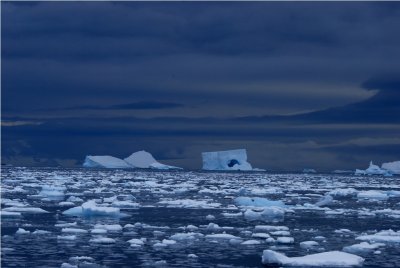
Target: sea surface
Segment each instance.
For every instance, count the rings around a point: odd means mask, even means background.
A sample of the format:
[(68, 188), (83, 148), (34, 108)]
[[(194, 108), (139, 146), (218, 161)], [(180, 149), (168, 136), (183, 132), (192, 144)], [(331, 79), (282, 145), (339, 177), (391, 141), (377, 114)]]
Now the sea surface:
[[(336, 250), (342, 251), (344, 247), (365, 242), (372, 244), (379, 241), (359, 239), (368, 235), (373, 235), (384, 230), (400, 231), (400, 177), (364, 176), (329, 174), (274, 174), (263, 172), (244, 173), (240, 172), (138, 171), (91, 169), (35, 168), (2, 168), (1, 181), (1, 210), (1, 267), (263, 267), (261, 260), (263, 250), (270, 249), (292, 257)], [(400, 232), (398, 240), (382, 241), (376, 249), (353, 253), (364, 258), (363, 267), (400, 267)], [(317, 245), (307, 248), (299, 245), (305, 241), (316, 241)], [(251, 203), (243, 204), (245, 199)]]

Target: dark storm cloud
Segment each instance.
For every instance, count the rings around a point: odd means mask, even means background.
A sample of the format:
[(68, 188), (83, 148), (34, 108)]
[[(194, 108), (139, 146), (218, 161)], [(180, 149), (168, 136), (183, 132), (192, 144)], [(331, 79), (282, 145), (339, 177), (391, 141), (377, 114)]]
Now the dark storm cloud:
[(142, 101), (140, 102), (120, 104), (107, 106), (89, 106), (91, 105), (84, 106), (66, 107), (51, 109), (44, 109), (45, 111), (58, 110), (141, 110), (164, 109), (171, 109), (181, 107), (185, 106), (184, 105), (179, 103), (165, 102), (149, 101)]
[[(300, 168), (307, 165), (329, 169), (327, 161), (338, 168), (359, 166), (370, 159), (394, 160), (396, 144), (383, 142), (396, 136), (400, 120), (398, 75), (392, 72), (400, 69), (400, 3), (330, 2), (326, 3), (308, 2), (168, 2), (36, 2), (22, 3), (2, 2), (2, 114), (3, 120), (2, 155), (14, 161), (18, 157), (81, 160), (85, 154), (112, 154), (123, 157), (136, 150), (147, 149), (158, 157), (193, 168), (199, 166), (199, 153), (203, 150), (215, 150), (246, 147), (252, 160), (260, 167), (272, 166), (277, 169)], [(373, 139), (374, 145), (355, 145), (348, 141), (365, 137)]]

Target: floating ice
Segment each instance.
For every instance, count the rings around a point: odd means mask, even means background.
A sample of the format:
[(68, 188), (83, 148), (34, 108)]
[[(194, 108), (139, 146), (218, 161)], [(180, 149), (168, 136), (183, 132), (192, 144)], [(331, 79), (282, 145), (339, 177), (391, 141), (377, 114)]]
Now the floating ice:
[(313, 248), (320, 245), (319, 244), (319, 243), (315, 241), (304, 241), (300, 243), (300, 247), (304, 249), (309, 249)]
[(206, 235), (205, 238), (212, 239), (241, 239), (241, 238), (230, 234), (222, 233), (220, 234), (214, 234)]
[(140, 246), (144, 245), (144, 241), (141, 239), (137, 239), (133, 238), (135, 239), (131, 239), (126, 242), (130, 243), (131, 246)]
[(151, 154), (143, 150), (139, 151), (132, 154), (128, 157), (124, 159), (125, 162), (132, 167), (137, 168), (143, 168), (162, 169), (181, 169), (181, 168), (173, 166), (171, 166), (159, 163)]
[(252, 221), (258, 220), (262, 221), (271, 222), (279, 222), (284, 220), (284, 216), (285, 212), (282, 208), (276, 207), (267, 207), (263, 209), (265, 210), (259, 212), (248, 209), (244, 212), (244, 215), (245, 219)]
[(353, 196), (355, 195), (359, 192), (356, 189), (352, 188), (346, 188), (342, 189), (336, 189), (329, 192), (328, 194), (332, 196), (340, 196), (338, 197)]
[(383, 169), (376, 165), (375, 166), (371, 160), (369, 166), (366, 170), (364, 170), (356, 169), (355, 174), (356, 175), (388, 175), (389, 173), (387, 170)]
[(265, 225), (256, 225), (255, 228), (256, 231), (270, 231), (268, 232), (275, 231), (289, 231), (289, 228), (286, 226), (281, 226)]
[(243, 242), (242, 241), (241, 245), (254, 245), (261, 244), (261, 242), (257, 240), (247, 240)]
[(329, 195), (326, 195), (320, 199), (315, 205), (319, 207), (324, 206), (330, 205), (333, 201), (333, 197)]
[(367, 191), (361, 191), (357, 194), (357, 198), (361, 199), (365, 199), (382, 200), (386, 200), (390, 197), (385, 193), (380, 191), (374, 190), (371, 190)]
[(200, 233), (190, 232), (188, 233), (177, 233), (171, 236), (170, 235), (170, 239), (177, 241), (193, 240), (198, 239), (203, 237), (204, 235)]
[(87, 155), (84, 162), (82, 167), (95, 168), (132, 168), (128, 163), (121, 159), (111, 156), (95, 156)]
[(364, 235), (356, 237), (356, 240), (359, 240), (373, 242), (392, 243), (400, 243), (400, 231), (386, 230), (384, 230), (371, 235)]
[(350, 253), (357, 254), (363, 254), (368, 253), (380, 247), (386, 245), (383, 243), (378, 243), (370, 244), (367, 242), (360, 242), (362, 243), (351, 245), (352, 246), (347, 246), (343, 248), (343, 251)]
[(66, 187), (64, 186), (48, 185), (44, 185), (41, 190), (39, 194), (40, 196), (56, 200), (63, 199), (64, 195), (65, 190), (66, 192)]
[(212, 203), (208, 201), (204, 200), (181, 199), (180, 199), (176, 200), (165, 200), (158, 202), (159, 204), (166, 205), (169, 207), (191, 208), (217, 208), (221, 206), (221, 204), (219, 203)]
[(63, 228), (61, 231), (64, 233), (87, 233), (88, 231), (83, 229), (75, 228)]
[(239, 170), (248, 171), (252, 170), (251, 164), (247, 162), (247, 153), (245, 149), (239, 149), (235, 150), (222, 151), (210, 152), (202, 152), (203, 166), (203, 170)]
[(95, 238), (91, 238), (89, 242), (95, 243), (108, 244), (115, 243), (115, 239), (106, 237), (99, 237)]
[(10, 212), (30, 213), (33, 214), (47, 213), (49, 212), (40, 208), (32, 207), (6, 207), (8, 208), (4, 208), (3, 211)]
[(77, 216), (87, 217), (102, 216), (117, 217), (121, 217), (126, 216), (122, 213), (121, 213), (119, 208), (109, 207), (103, 207), (97, 206), (96, 202), (94, 200), (90, 200), (77, 207), (71, 208), (63, 212), (64, 215)]
[(287, 266), (294, 266), (327, 267), (342, 267), (361, 266), (364, 261), (363, 258), (352, 254), (338, 251), (332, 251), (314, 254), (308, 255), (301, 257), (288, 257), (281, 253), (275, 251), (269, 250), (264, 250), (262, 257), (262, 264), (269, 264)]
[(400, 172), (400, 161), (396, 161), (392, 162), (384, 163), (382, 165), (382, 169), (386, 170), (393, 174), (398, 174), (399, 176)]
[(279, 207), (285, 207), (285, 204), (281, 201), (273, 201), (266, 198), (254, 197), (246, 197), (240, 196), (242, 197), (236, 197), (234, 201), (236, 205), (240, 206), (259, 207), (272, 207), (270, 206)]
[(294, 243), (294, 238), (292, 237), (279, 237), (275, 240), (279, 243), (284, 244), (289, 244)]
[(16, 234), (20, 234), (18, 235), (25, 234), (30, 234), (30, 231), (28, 231), (22, 228), (18, 228), (18, 231), (17, 229)]

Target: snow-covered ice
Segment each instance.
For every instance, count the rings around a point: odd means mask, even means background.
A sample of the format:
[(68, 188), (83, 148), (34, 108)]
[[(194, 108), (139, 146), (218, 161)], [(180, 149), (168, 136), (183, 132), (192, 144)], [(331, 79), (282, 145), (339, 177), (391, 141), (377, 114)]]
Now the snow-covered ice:
[(262, 261), (263, 264), (272, 264), (285, 266), (312, 267), (345, 267), (360, 266), (364, 263), (364, 258), (358, 256), (353, 254), (337, 251), (333, 251), (314, 254), (304, 256), (300, 257), (288, 257), (281, 253), (271, 250), (263, 250)]
[(106, 155), (104, 156), (95, 156), (88, 155), (85, 159), (83, 165), (83, 167), (94, 168), (131, 168), (131, 167), (128, 163), (121, 159), (111, 156)]
[(249, 171), (253, 169), (250, 163), (247, 162), (247, 153), (245, 149), (238, 149), (234, 150), (221, 151), (211, 152), (202, 152), (203, 166), (203, 170), (236, 170)]

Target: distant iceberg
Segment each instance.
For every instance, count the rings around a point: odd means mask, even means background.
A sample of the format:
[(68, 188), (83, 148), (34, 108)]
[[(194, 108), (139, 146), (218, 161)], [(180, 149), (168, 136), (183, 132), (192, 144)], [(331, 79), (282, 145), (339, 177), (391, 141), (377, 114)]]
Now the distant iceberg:
[(383, 163), (382, 165), (382, 169), (384, 169), (390, 172), (390, 173), (400, 175), (400, 161), (392, 161), (394, 162)]
[(128, 163), (121, 159), (111, 156), (95, 156), (87, 155), (84, 162), (82, 167), (97, 168), (131, 168), (131, 167)]
[(139, 151), (132, 154), (128, 157), (123, 160), (132, 167), (135, 168), (143, 168), (162, 169), (181, 169), (180, 167), (172, 166), (167, 165), (159, 163), (150, 153), (143, 150)]
[(247, 162), (247, 153), (245, 149), (237, 149), (233, 150), (210, 152), (202, 152), (203, 166), (203, 170), (233, 170), (252, 171), (253, 169), (250, 163)]
[(387, 170), (383, 169), (376, 165), (371, 161), (370, 160), (370, 164), (368, 168), (364, 170), (356, 169), (355, 174), (356, 175), (381, 175), (390, 176), (391, 174), (392, 173)]
[(161, 169), (165, 170), (172, 169), (182, 169), (178, 167), (171, 166), (159, 163), (151, 154), (145, 151), (139, 151), (132, 154), (128, 157), (123, 160), (112, 156), (92, 156), (90, 155), (86, 156), (85, 160), (82, 167), (97, 168), (140, 168)]
[(302, 172), (305, 173), (316, 173), (316, 170), (311, 168), (304, 168)]

